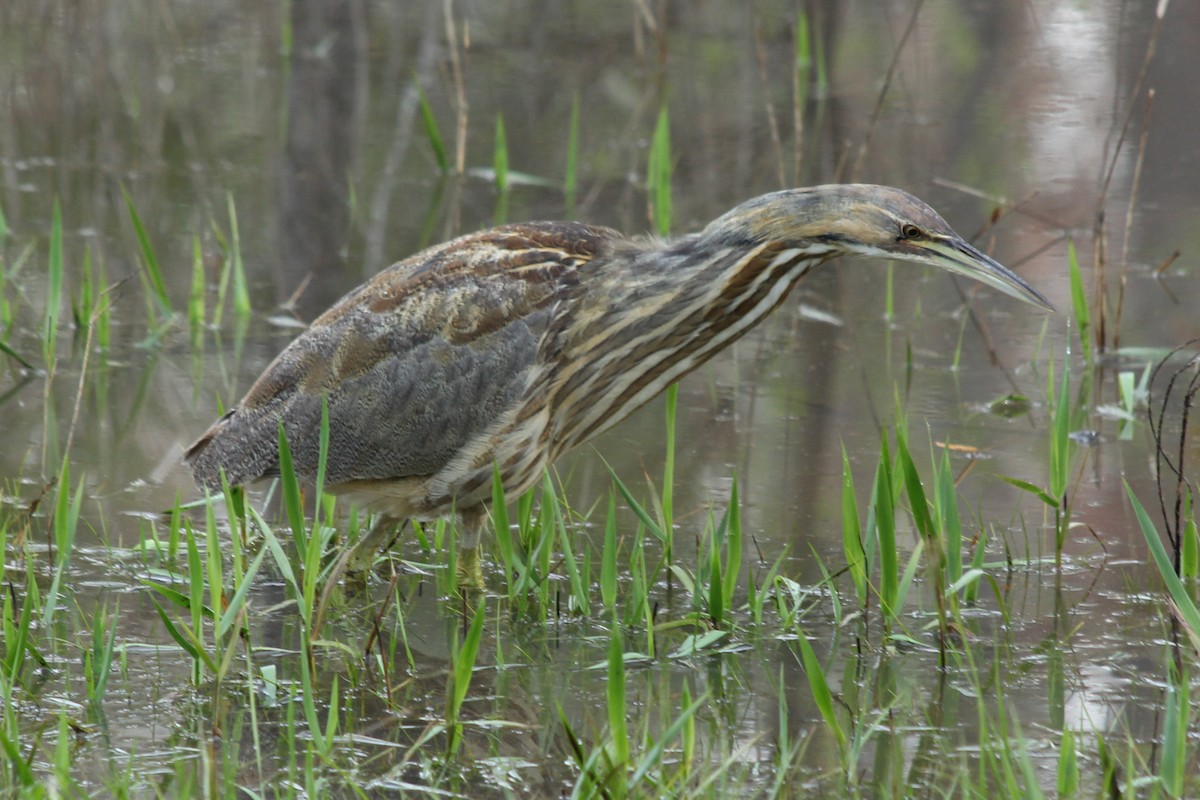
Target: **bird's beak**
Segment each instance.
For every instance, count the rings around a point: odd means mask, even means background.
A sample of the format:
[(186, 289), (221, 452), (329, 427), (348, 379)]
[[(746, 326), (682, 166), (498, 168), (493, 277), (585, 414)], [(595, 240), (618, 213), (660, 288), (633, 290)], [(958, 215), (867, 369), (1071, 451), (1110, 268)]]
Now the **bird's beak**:
[(987, 284), (1011, 296), (1038, 306), (1046, 310), (1054, 311), (1053, 306), (1037, 291), (1018, 275), (966, 242), (956, 237), (938, 237), (914, 244), (924, 251), (929, 263)]

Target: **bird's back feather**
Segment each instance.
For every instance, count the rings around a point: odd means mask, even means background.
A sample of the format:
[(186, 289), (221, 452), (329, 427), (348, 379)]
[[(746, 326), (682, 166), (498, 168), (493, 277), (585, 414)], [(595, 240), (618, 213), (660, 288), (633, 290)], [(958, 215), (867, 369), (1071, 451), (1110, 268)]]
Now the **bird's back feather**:
[(278, 426), (282, 419), (298, 475), (309, 480), (316, 476), (323, 397), (329, 406), (330, 438), (326, 472), (327, 485), (366, 480), (389, 480), (433, 475), (522, 398), (556, 304), (578, 280), (574, 272), (620, 235), (611, 230), (573, 223), (533, 223), (501, 227), (464, 237), (420, 253), (381, 272), (322, 315), (272, 362), (238, 405), (209, 429), (185, 454), (199, 485), (217, 489), (221, 471), (235, 485), (278, 473)]

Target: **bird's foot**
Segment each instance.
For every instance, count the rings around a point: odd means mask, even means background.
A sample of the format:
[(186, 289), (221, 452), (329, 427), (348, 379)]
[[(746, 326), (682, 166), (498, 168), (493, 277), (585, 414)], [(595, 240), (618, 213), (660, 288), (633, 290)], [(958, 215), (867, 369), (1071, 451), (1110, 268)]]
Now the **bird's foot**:
[(464, 547), (459, 551), (456, 568), (456, 578), (460, 590), (465, 591), (482, 592), (485, 587), (481, 564), (479, 547)]

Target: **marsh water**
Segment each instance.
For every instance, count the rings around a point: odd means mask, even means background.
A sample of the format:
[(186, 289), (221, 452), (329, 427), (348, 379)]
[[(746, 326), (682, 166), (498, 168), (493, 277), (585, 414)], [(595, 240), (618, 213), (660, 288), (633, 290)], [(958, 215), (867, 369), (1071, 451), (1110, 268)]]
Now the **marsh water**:
[[(387, 681), (360, 654), (389, 582), (381, 571), (329, 627), (316, 681), (325, 700), (340, 685), (345, 737), (321, 769), (323, 785), (280, 788), (298, 758), (273, 741), (290, 711), (247, 708), (246, 692), (193, 681), (193, 660), (168, 632), (146, 585), (162, 576), (146, 542), (167, 537), (169, 508), (200, 497), (180, 455), (309, 320), (364, 278), (425, 246), (502, 221), (574, 218), (638, 235), (654, 231), (645, 175), (657, 123), (668, 110), (672, 233), (690, 233), (744, 199), (780, 188), (849, 180), (900, 186), (930, 202), (957, 230), (1035, 285), (1058, 309), (1051, 315), (990, 290), (910, 265), (838, 260), (807, 277), (774, 316), (679, 385), (674, 454), (674, 558), (684, 572), (699, 573), (704, 524), (725, 512), (736, 480), (745, 550), (736, 603), (777, 564), (777, 590), (804, 596), (801, 626), (741, 619), (716, 653), (668, 657), (679, 638), (626, 675), (632, 737), (656, 737), (687, 698), (707, 697), (694, 722), (700, 755), (723, 767), (697, 794), (821, 796), (850, 787), (865, 794), (955, 793), (945, 764), (973, 764), (1000, 716), (1046, 791), (1054, 790), (1064, 729), (1077, 736), (1087, 796), (1101, 790), (1101, 739), (1154, 775), (1173, 650), (1170, 609), (1122, 483), (1126, 480), (1158, 521), (1153, 442), (1141, 406), (1132, 421), (1118, 419), (1120, 372), (1141, 376), (1163, 353), (1199, 335), (1195, 273), (1200, 236), (1200, 5), (1126, 0), (1003, 2), (450, 2), (7, 2), (0, 9), (0, 341), (0, 511), (6, 531), (5, 594), (18, 610), (32, 580), (48, 593), (54, 573), (48, 528), (66, 458), (81, 517), (54, 630), (36, 632), (47, 660), (9, 682), (7, 729), (41, 781), (51, 772), (63, 714), (75, 723), (67, 766), (81, 793), (156, 796), (235, 784), (252, 797), (293, 793), (563, 796), (579, 779), (559, 712), (586, 743), (605, 740), (610, 616), (557, 606), (541, 615), (509, 613), (494, 545), (482, 548), (490, 614), (466, 711), (470, 765), (420, 734), (441, 716), (464, 611), (438, 578), (448, 562), (410, 536), (396, 551), (431, 574), (405, 574), (388, 614)], [(881, 441), (901, 418), (922, 474), (949, 451), (967, 541), (986, 535), (985, 587), (963, 617), (990, 691), (944, 662), (930, 620), (936, 592), (918, 574), (902, 638), (881, 638), (873, 609), (860, 613), (843, 567), (843, 450), (864, 520)], [(613, 472), (645, 503), (661, 488), (668, 446), (661, 397), (555, 467), (577, 551), (599, 553)], [(265, 567), (249, 597), (254, 669), (271, 664), (295, 681), (298, 620), (282, 578)], [(1045, 488), (1051, 468), (1049, 390), (1069, 368), (1072, 404), (1071, 523), (1056, 566), (1054, 511), (1004, 477)], [(798, 634), (811, 640), (844, 712), (878, 725), (849, 764), (821, 716), (794, 646)], [(1089, 298), (1106, 293), (1104, 350), (1087, 359), (1068, 279), (1068, 242), (1073, 242)], [(83, 663), (97, 617), (111, 620), (117, 651), (102, 703), (89, 705)], [(55, 204), (61, 210), (63, 280), (56, 348), (49, 354), (45, 321)], [(683, 583), (663, 573), (655, 590), (658, 620), (682, 619), (696, 604)], [(239, 316), (218, 284), (237, 251), (253, 312)], [(73, 310), (102, 287), (112, 315), (105, 343)], [(204, 284), (205, 324), (197, 336), (185, 317), (197, 270)], [(617, 494), (619, 536), (634, 537), (640, 522)], [(257, 487), (249, 499), (276, 520), (271, 487)], [(509, 188), (495, 185), (500, 119)], [(422, 94), (441, 137), (444, 169), (422, 113)], [(903, 565), (919, 539), (907, 522), (898, 542)], [(150, 249), (173, 314), (156, 304)], [(645, 631), (628, 625), (629, 651), (643, 649)], [(5, 788), (22, 786), (10, 763)]]

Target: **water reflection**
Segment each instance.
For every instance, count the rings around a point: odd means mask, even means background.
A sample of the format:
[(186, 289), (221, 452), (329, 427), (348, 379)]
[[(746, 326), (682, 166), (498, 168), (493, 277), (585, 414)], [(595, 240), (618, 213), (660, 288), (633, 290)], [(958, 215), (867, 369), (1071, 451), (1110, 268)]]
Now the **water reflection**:
[[(278, 204), (279, 248), (273, 278), (278, 291), (288, 287), (299, 296), (291, 303), (302, 319), (310, 319), (339, 298), (347, 284), (345, 253), (349, 239), (351, 206), (349, 177), (363, 119), (361, 84), (365, 76), (365, 36), (362, 4), (351, 0), (328, 1), (302, 0), (291, 4), (292, 47), (289, 60), (286, 100), (286, 129)], [(277, 297), (278, 302), (292, 301), (291, 295)]]
[[(576, 217), (634, 232), (650, 229), (643, 182), (648, 137), (664, 100), (671, 113), (675, 230), (694, 230), (739, 201), (775, 187), (852, 178), (900, 185), (929, 200), (961, 231), (983, 230), (979, 245), (1047, 291), (1064, 314), (1044, 320), (991, 295), (969, 293), (975, 321), (944, 277), (846, 262), (811, 276), (773, 319), (681, 387), (675, 492), (680, 563), (694, 568), (703, 520), (727, 501), (735, 474), (744, 508), (745, 564), (760, 575), (780, 557), (784, 575), (810, 588), (844, 561), (841, 538), (842, 447), (864, 503), (880, 440), (901, 401), (920, 456), (928, 439), (980, 448), (983, 458), (952, 460), (971, 541), (987, 533), (989, 585), (968, 617), (977, 665), (939, 672), (938, 654), (880, 642), (878, 630), (837, 623), (826, 597), (805, 620), (841, 701), (867, 720), (889, 711), (862, 766), (882, 788), (937, 783), (947, 765), (979, 753), (978, 696), (1003, 699), (1025, 733), (1052, 745), (1063, 728), (1149, 741), (1161, 730), (1162, 602), (1120, 483), (1149, 486), (1145, 432), (1123, 443), (1110, 419), (1082, 419), (1102, 440), (1083, 454), (1063, 580), (1040, 559), (1053, 553), (1052, 517), (1000, 476), (1045, 481), (1047, 363), (1080, 352), (1065, 274), (1064, 231), (1073, 235), (1086, 276), (1103, 255), (1111, 276), (1128, 262), (1121, 344), (1172, 345), (1195, 335), (1195, 282), (1188, 280), (1200, 214), (1195, 4), (1174, 3), (1144, 85), (1156, 91), (1152, 110), (1135, 90), (1156, 3), (1104, 0), (1082, 13), (1074, 2), (924, 4), (907, 40), (910, 7), (845, 2), (755, 3), (732, 15), (725, 3), (380, 3), (41, 4), (21, 1), (0, 4), (0, 205), (9, 234), (0, 241), (0, 337), (39, 366), (51, 205), (61, 202), (67, 272), (63, 313), (80, 297), (84, 262), (115, 287), (112, 341), (83, 368), (84, 331), (63, 334), (54, 374), (35, 374), (0, 353), (0, 492), (12, 533), (40, 542), (69, 439), (73, 478), (88, 488), (61, 639), (85, 642), (94, 609), (110, 601), (127, 664), (111, 685), (93, 752), (95, 776), (126, 770), (121, 752), (148, 754), (146, 772), (172, 771), (190, 747), (213, 749), (214, 705), (188, 691), (189, 668), (145, 594), (152, 563), (130, 548), (165, 531), (157, 513), (195, 491), (176, 454), (266, 366), (294, 332), (266, 321), (282, 303), (304, 321), (378, 268), (435, 241), (491, 223), (497, 197), (488, 179), (497, 117), (504, 117), (510, 167), (539, 179), (513, 187), (509, 219)], [(554, 729), (470, 740), (483, 755), (500, 740), (529, 791), (551, 795), (573, 776), (552, 710), (559, 701), (575, 726), (603, 725), (604, 674), (607, 628), (594, 619), (538, 625), (495, 622), (482, 660), (507, 656), (511, 668), (485, 671), (471, 713)], [(791, 644), (772, 640), (696, 662), (660, 661), (629, 678), (643, 707), (678, 709), (682, 691), (713, 694), (700, 737), (764, 769), (776, 769), (780, 743), (812, 739), (794, 773), (818, 786), (838, 757)], [(384, 635), (390, 674), (413, 679), (389, 705), (369, 690), (354, 698), (360, 734), (388, 740), (375, 777), (395, 783), (415, 777), (402, 752), (441, 709), (455, 617), (430, 583), (408, 578), (401, 591), (406, 629)], [(177, 310), (190, 292), (195, 238), (209, 282), (208, 321), (231, 234), (227, 200), (234, 199), (255, 316), (241, 327), (226, 318), (194, 348), (185, 324), (163, 324), (145, 307), (143, 258), (124, 205), (123, 187), (140, 213)], [(658, 401), (557, 467), (575, 508), (606, 503), (613, 470), (638, 492), (663, 475), (663, 408)], [(461, 107), (466, 176), (441, 177), (420, 117), (419, 84), (453, 154)], [(255, 621), (256, 644), (280, 648), (278, 667), (295, 670), (295, 611), (281, 608)], [(66, 647), (32, 690), (74, 699), (78, 653)], [(571, 209), (563, 191), (570, 113), (579, 100), (578, 197)], [(369, 616), (363, 600), (329, 636), (357, 653)], [(456, 101), (444, 12), (450, 7), (459, 39), (465, 107)], [(992, 400), (1013, 392), (1031, 396), (1030, 413), (1007, 419), (984, 411)], [(1177, 248), (1185, 254), (1164, 276), (1179, 301), (1168, 300), (1149, 271)], [(1085, 409), (1116, 398), (1111, 373), (1100, 373)], [(252, 599), (257, 610), (280, 603), (280, 587), (264, 579)], [(320, 688), (361, 665), (331, 655)], [(800, 10), (814, 43), (810, 61), (796, 56)], [(24, 587), (26, 568), (8, 558), (9, 585)], [(800, 303), (839, 316), (840, 327), (811, 318)], [(876, 103), (900, 41), (906, 42), (881, 104)], [(1090, 233), (1100, 209), (1109, 223), (1102, 240)], [(33, 575), (48, 588), (50, 567), (38, 561)], [(600, 541), (595, 525), (577, 530), (580, 541)], [(231, 690), (228, 722), (245, 708)], [(409, 542), (406, 557), (432, 559)], [(918, 537), (901, 531), (906, 554)], [(286, 709), (265, 712), (269, 728)]]

